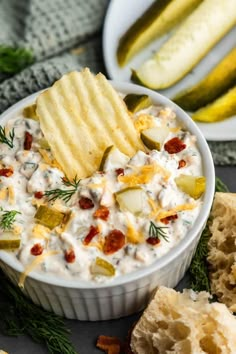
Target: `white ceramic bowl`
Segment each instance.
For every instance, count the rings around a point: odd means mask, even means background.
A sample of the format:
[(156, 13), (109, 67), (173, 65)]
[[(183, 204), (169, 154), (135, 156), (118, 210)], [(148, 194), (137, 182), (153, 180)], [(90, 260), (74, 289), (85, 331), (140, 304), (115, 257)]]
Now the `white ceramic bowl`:
[[(148, 94), (155, 104), (159, 104), (171, 107), (176, 113), (178, 118), (189, 131), (197, 137), (198, 147), (202, 156), (204, 175), (206, 176), (207, 184), (200, 213), (192, 228), (185, 237), (172, 249), (165, 255), (150, 265), (135, 272), (118, 277), (105, 285), (88, 282), (76, 281), (68, 281), (52, 276), (46, 276), (33, 272), (26, 278), (24, 292), (35, 303), (50, 311), (67, 318), (91, 321), (113, 319), (128, 315), (143, 309), (146, 305), (154, 289), (159, 285), (170, 287), (175, 287), (184, 275), (189, 266), (200, 236), (208, 217), (212, 203), (214, 194), (215, 179), (214, 166), (209, 148), (200, 130), (186, 113), (168, 99), (155, 92), (133, 84), (112, 82), (113, 86), (120, 92), (126, 93)], [(23, 266), (8, 253), (0, 250), (0, 266), (14, 284), (18, 283), (19, 275), (23, 270)], [(18, 114), (23, 107), (34, 102), (39, 93), (36, 93), (19, 102), (5, 112), (0, 118), (0, 124), (4, 124), (9, 119)]]

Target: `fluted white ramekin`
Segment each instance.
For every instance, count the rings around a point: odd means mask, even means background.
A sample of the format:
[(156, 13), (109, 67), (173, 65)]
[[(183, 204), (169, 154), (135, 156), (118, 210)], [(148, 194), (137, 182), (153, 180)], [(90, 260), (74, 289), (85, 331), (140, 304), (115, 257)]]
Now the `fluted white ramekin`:
[[(214, 196), (215, 177), (213, 160), (208, 146), (202, 134), (196, 125), (187, 114), (170, 100), (155, 92), (133, 84), (112, 82), (113, 86), (122, 93), (148, 94), (154, 103), (170, 107), (175, 111), (180, 122), (193, 134), (197, 137), (198, 147), (202, 157), (204, 175), (206, 176), (207, 184), (200, 213), (193, 226), (186, 236), (172, 249), (165, 255), (150, 265), (135, 272), (118, 277), (104, 285), (90, 282), (74, 281), (68, 281), (52, 276), (44, 275), (33, 272), (26, 278), (24, 292), (35, 303), (52, 312), (70, 319), (89, 320), (105, 320), (117, 318), (137, 312), (145, 307), (153, 291), (157, 286), (162, 285), (174, 288), (184, 275), (189, 266), (200, 236), (208, 217)], [(0, 266), (14, 284), (18, 284), (19, 276), (24, 267), (9, 253), (5, 251), (0, 251)], [(24, 107), (33, 103), (39, 93), (36, 93), (19, 102), (5, 112), (0, 118), (0, 124), (4, 124), (9, 119), (17, 115)]]

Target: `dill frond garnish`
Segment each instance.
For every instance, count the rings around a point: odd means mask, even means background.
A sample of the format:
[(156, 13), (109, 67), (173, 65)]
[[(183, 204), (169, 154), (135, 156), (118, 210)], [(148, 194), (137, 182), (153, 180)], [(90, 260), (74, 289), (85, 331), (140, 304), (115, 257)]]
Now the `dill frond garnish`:
[(0, 143), (2, 143), (6, 144), (11, 148), (13, 148), (14, 145), (13, 144), (15, 134), (14, 129), (14, 128), (10, 131), (8, 137), (7, 137), (6, 133), (5, 128), (0, 125)]
[[(189, 269), (190, 279), (190, 284), (191, 288), (195, 291), (206, 291), (210, 292), (210, 284), (208, 274), (208, 270), (206, 258), (208, 253), (208, 242), (211, 236), (211, 231), (210, 233), (209, 225), (211, 221), (209, 218), (206, 226), (200, 238), (195, 254), (193, 258)], [(227, 186), (218, 178), (216, 178), (215, 187), (215, 192), (228, 192)]]
[(44, 196), (48, 197), (48, 201), (54, 201), (57, 199), (61, 199), (66, 203), (68, 202), (77, 190), (80, 182), (76, 175), (72, 181), (69, 181), (68, 177), (62, 178), (63, 185), (67, 187), (73, 187), (70, 189), (61, 189), (57, 188), (52, 190), (49, 190), (44, 193)]
[(0, 213), (1, 211), (2, 215), (0, 215), (0, 228), (4, 230), (4, 231), (9, 230), (11, 230), (17, 214), (21, 214), (21, 212), (14, 210), (7, 211), (0, 207)]
[(24, 48), (16, 48), (3, 45), (0, 45), (0, 72), (3, 73), (10, 74), (14, 74), (20, 71), (29, 65), (33, 63), (34, 60), (32, 51), (28, 49)]
[(28, 335), (36, 342), (45, 344), (48, 348), (48, 352), (52, 354), (78, 354), (75, 350), (68, 337), (70, 331), (65, 328), (65, 325), (63, 319), (52, 313), (46, 311), (33, 304), (28, 298), (27, 299), (18, 288), (11, 284), (4, 274), (0, 270), (0, 276), (1, 292), (4, 298), (4, 302), (0, 304), (1, 317), (0, 318), (0, 329), (3, 334), (11, 336)]
[(168, 229), (168, 227), (160, 227), (156, 226), (151, 220), (149, 228), (149, 236), (153, 238), (157, 238), (159, 239), (163, 238), (166, 242), (169, 242), (168, 236), (167, 236), (165, 231), (164, 230), (164, 229)]

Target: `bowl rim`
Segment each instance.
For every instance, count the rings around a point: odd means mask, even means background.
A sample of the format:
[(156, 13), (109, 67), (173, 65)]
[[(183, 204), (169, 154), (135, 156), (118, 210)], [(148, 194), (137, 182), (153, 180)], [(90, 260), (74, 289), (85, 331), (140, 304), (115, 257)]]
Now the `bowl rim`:
[[(139, 94), (146, 94), (150, 96), (155, 105), (163, 105), (169, 107), (175, 111), (177, 117), (183, 124), (197, 139), (197, 145), (201, 155), (204, 174), (206, 178), (206, 190), (203, 197), (203, 204), (199, 214), (190, 231), (186, 234), (184, 238), (180, 241), (164, 255), (151, 264), (139, 269), (136, 271), (119, 276), (106, 283), (99, 283), (88, 281), (58, 278), (54, 275), (48, 275), (38, 273), (33, 271), (27, 277), (45, 284), (66, 288), (94, 290), (92, 289), (107, 289), (120, 286), (137, 281), (141, 278), (144, 278), (165, 267), (171, 263), (185, 251), (197, 237), (199, 238), (210, 212), (214, 196), (215, 188), (215, 173), (213, 159), (208, 145), (203, 135), (198, 127), (186, 112), (166, 97), (154, 91), (144, 87), (130, 83), (109, 80), (114, 88), (124, 94), (132, 93)], [(45, 90), (41, 90), (32, 94), (21, 100), (6, 110), (0, 117), (0, 124), (5, 122), (20, 112), (25, 106), (33, 103), (40, 93)], [(11, 257), (10, 253), (0, 249), (0, 260), (8, 266), (20, 273), (25, 270), (23, 266), (19, 261), (18, 263)]]

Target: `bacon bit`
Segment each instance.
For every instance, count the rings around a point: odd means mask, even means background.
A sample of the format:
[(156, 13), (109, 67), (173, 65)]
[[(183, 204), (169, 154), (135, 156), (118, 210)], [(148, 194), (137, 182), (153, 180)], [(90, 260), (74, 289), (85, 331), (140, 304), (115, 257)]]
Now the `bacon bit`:
[(179, 161), (178, 168), (178, 169), (182, 168), (186, 166), (186, 161), (182, 159)]
[(160, 239), (156, 237), (149, 237), (146, 241), (147, 243), (152, 245), (156, 245), (160, 243)]
[(105, 221), (107, 221), (108, 217), (109, 217), (109, 213), (110, 213), (108, 208), (105, 206), (101, 206), (94, 212), (93, 217), (95, 218), (99, 218)]
[(186, 148), (186, 144), (184, 144), (182, 140), (181, 140), (177, 137), (175, 137), (171, 139), (164, 144), (164, 149), (170, 154), (178, 153)]
[(39, 243), (35, 244), (31, 249), (31, 254), (35, 256), (38, 256), (42, 254), (44, 249), (42, 245)]
[(98, 348), (104, 351), (108, 354), (120, 354), (121, 350), (121, 342), (118, 337), (113, 337), (101, 335), (98, 338), (96, 345)]
[(178, 219), (178, 215), (176, 214), (172, 215), (171, 215), (164, 218), (160, 219), (161, 222), (165, 224), (169, 224), (170, 221)]
[(24, 146), (24, 150), (30, 150), (32, 145), (33, 138), (31, 134), (30, 133), (26, 131), (25, 134)]
[(44, 193), (40, 191), (36, 192), (35, 191), (34, 196), (35, 198), (39, 199), (43, 198)]
[(94, 237), (98, 234), (99, 234), (99, 230), (98, 227), (96, 227), (92, 225), (90, 227), (89, 233), (88, 233), (83, 241), (84, 246), (85, 245), (88, 245)]
[(111, 231), (110, 232), (105, 238), (104, 246), (103, 251), (106, 255), (112, 254), (116, 252), (120, 249), (125, 245), (125, 235), (119, 230), (115, 229)]
[(93, 201), (89, 198), (85, 197), (81, 197), (79, 201), (79, 205), (81, 209), (90, 209), (94, 207), (94, 205)]
[(12, 176), (13, 172), (13, 169), (11, 168), (4, 168), (0, 169), (0, 176), (8, 177)]
[(66, 250), (64, 256), (67, 263), (73, 263), (75, 261), (76, 257), (73, 249), (69, 249), (71, 250)]
[(123, 168), (119, 168), (115, 170), (117, 176), (122, 175), (124, 175), (124, 169)]

